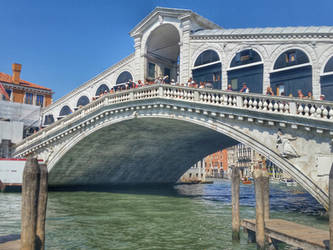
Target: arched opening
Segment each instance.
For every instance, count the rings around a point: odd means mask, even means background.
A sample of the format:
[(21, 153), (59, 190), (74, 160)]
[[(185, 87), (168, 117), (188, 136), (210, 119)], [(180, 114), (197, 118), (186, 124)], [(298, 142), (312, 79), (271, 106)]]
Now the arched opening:
[(84, 106), (88, 104), (89, 102), (89, 98), (86, 96), (81, 96), (78, 101), (77, 103), (77, 107)]
[(198, 83), (203, 82), (207, 82), (212, 83), (214, 89), (221, 89), (221, 62), (219, 57), (217, 53), (213, 50), (206, 50), (199, 55), (195, 62), (192, 72), (193, 79)]
[(321, 94), (325, 96), (325, 100), (333, 101), (333, 55), (329, 60), (325, 66), (323, 73), (320, 78), (321, 88)]
[(107, 85), (103, 84), (101, 85), (100, 85), (96, 92), (95, 96), (99, 96), (99, 95), (104, 93), (105, 92), (109, 92), (109, 89)]
[(260, 56), (257, 52), (252, 49), (247, 49), (237, 53), (232, 60), (227, 74), (228, 76), (228, 84), (232, 85), (232, 90), (238, 91), (242, 88), (242, 84), (246, 83), (250, 91), (254, 93), (263, 93), (263, 65), (262, 60)]
[(60, 117), (68, 115), (72, 113), (72, 111), (69, 106), (65, 105), (67, 106), (62, 107), (62, 108), (59, 114)]
[(312, 92), (312, 67), (310, 64), (308, 56), (302, 51), (298, 49), (290, 49), (280, 55), (275, 62), (273, 70), (270, 75), (270, 80), (271, 86), (274, 92), (278, 95), (287, 95), (297, 96), (297, 92), (300, 88), (305, 96), (308, 92)]
[(164, 24), (152, 31), (147, 41), (146, 46), (146, 50), (145, 57), (146, 61), (145, 80), (151, 81), (158, 77), (169, 75), (169, 79), (173, 79), (178, 80), (179, 60), (179, 56), (180, 48), (179, 44), (180, 38), (178, 30), (173, 25), (169, 24)]
[(52, 114), (48, 114), (50, 115), (45, 115), (44, 120), (44, 125), (49, 125), (53, 123), (54, 123), (54, 118)]
[(119, 84), (129, 82), (131, 80), (133, 80), (133, 78), (131, 74), (132, 73), (127, 72), (129, 71), (125, 71), (121, 73), (118, 77), (116, 81), (116, 84)]

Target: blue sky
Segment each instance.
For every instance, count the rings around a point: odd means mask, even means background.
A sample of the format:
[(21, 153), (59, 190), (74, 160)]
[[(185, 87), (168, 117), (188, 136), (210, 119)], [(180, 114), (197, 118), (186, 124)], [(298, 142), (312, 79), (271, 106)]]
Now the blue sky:
[(11, 64), (15, 62), (23, 64), (21, 78), (54, 89), (54, 101), (64, 95), (128, 55), (134, 51), (133, 41), (128, 32), (157, 6), (165, 7), (190, 9), (225, 28), (261, 27), (326, 25), (333, 26), (333, 0), (301, 1), (297, 0), (235, 1), (211, 0), (123, 0), (119, 1), (105, 0), (52, 0), (42, 1), (0, 0), (0, 25), (1, 29), (0, 42), (0, 72), (11, 73)]

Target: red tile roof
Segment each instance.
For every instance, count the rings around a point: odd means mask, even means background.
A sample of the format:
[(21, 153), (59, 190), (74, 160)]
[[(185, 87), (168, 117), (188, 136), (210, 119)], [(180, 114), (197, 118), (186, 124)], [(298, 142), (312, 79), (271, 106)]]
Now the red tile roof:
[[(52, 91), (51, 89), (43, 87), (33, 83), (20, 79), (20, 84), (21, 86), (34, 88), (48, 91)], [(12, 76), (8, 74), (1, 72), (0, 73), (0, 82), (11, 83), (11, 84), (15, 84), (12, 80)]]

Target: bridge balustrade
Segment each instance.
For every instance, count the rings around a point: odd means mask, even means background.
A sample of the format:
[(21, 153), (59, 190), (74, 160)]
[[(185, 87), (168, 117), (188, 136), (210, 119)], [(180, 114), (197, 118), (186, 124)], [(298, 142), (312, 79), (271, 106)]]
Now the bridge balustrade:
[[(266, 113), (277, 113), (292, 116), (325, 121), (333, 122), (333, 102), (310, 100), (286, 97), (261, 95), (263, 94), (243, 93), (205, 89), (201, 89), (179, 86), (174, 86), (162, 84), (156, 84), (128, 90), (107, 94), (92, 102), (71, 114), (52, 124), (40, 131), (26, 138), (17, 145), (16, 149), (19, 150), (24, 147), (26, 148), (35, 143), (41, 138), (55, 133), (54, 132), (72, 124), (81, 119), (88, 114), (98, 110), (102, 107), (113, 104), (117, 104), (136, 101), (145, 100), (152, 98), (160, 98), (195, 103), (199, 103), (217, 106), (225, 106), (237, 109), (242, 109)], [(63, 136), (65, 134), (60, 134), (56, 138)], [(97, 116), (95, 119), (99, 119)]]

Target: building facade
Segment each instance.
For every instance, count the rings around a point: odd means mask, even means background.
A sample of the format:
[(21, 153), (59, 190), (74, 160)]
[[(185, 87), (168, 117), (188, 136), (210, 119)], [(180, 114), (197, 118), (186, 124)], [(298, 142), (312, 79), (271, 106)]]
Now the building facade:
[[(0, 82), (5, 89), (8, 95), (9, 101), (17, 103), (21, 103), (43, 107), (49, 106), (52, 102), (52, 90), (48, 88), (26, 81), (20, 78), (22, 66), (21, 64), (14, 63), (12, 66), (13, 73), (11, 75), (1, 72), (0, 73)], [(2, 100), (6, 100), (6, 96), (2, 95)]]
[(51, 117), (55, 120), (74, 111), (80, 105), (84, 105), (90, 102), (94, 96), (98, 95), (103, 91), (107, 91), (116, 85), (129, 80), (140, 81), (150, 81), (158, 77), (166, 75), (180, 83), (186, 83), (190, 77), (197, 82), (209, 82), (214, 88), (225, 90), (229, 84), (234, 91), (239, 91), (245, 82), (251, 92), (265, 94), (267, 87), (271, 87), (276, 95), (296, 96), (299, 89), (305, 96), (309, 92), (318, 100), (322, 94), (328, 100), (333, 100), (333, 27), (290, 27), (229, 29), (223, 28), (190, 10), (163, 8), (157, 7), (129, 32), (134, 41), (134, 52), (124, 59), (93, 78), (57, 101), (43, 111), (44, 118)]
[(12, 75), (0, 72), (0, 89), (1, 87), (0, 96), (0, 158), (6, 158), (10, 157), (13, 145), (21, 140), (26, 136), (32, 133), (40, 128), (41, 112), (41, 108), (48, 106), (52, 103), (52, 90), (30, 82), (21, 79), (20, 75), (22, 67), (20, 64), (13, 63), (12, 68), (13, 71)]

